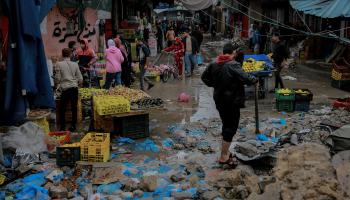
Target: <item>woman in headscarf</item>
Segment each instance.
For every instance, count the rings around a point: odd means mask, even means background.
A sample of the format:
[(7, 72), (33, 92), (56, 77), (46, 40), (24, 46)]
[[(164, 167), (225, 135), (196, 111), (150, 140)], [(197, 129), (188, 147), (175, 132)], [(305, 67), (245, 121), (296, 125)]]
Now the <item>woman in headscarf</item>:
[(122, 70), (121, 65), (124, 61), (124, 58), (122, 53), (120, 49), (117, 48), (113, 39), (109, 39), (107, 43), (108, 47), (109, 48), (105, 50), (106, 68), (106, 72), (107, 72), (106, 76), (106, 80), (105, 84), (104, 89), (109, 89), (114, 79), (116, 85), (121, 85), (121, 74)]
[(118, 37), (114, 40), (116, 44), (116, 45), (121, 51), (124, 58), (124, 61), (121, 66), (122, 70), (121, 76), (122, 84), (126, 87), (130, 87), (131, 85), (131, 68), (129, 64), (128, 55), (128, 53), (125, 46), (122, 42), (120, 38)]
[(83, 75), (84, 81), (83, 86), (86, 87), (87, 87), (90, 79), (90, 74), (89, 72), (96, 62), (97, 61), (97, 57), (94, 51), (89, 45), (89, 43), (87, 39), (84, 39), (80, 41), (80, 47), (77, 51), (77, 54), (78, 62), (81, 72)]

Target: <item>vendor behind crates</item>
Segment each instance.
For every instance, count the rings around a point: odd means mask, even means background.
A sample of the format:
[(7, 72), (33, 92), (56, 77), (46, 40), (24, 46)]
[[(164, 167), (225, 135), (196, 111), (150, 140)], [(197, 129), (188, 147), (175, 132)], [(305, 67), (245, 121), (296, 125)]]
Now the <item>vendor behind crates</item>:
[(55, 75), (55, 79), (56, 83), (61, 91), (62, 91), (60, 103), (60, 110), (57, 112), (60, 112), (60, 130), (62, 131), (66, 130), (65, 118), (66, 108), (69, 101), (71, 105), (72, 117), (72, 122), (70, 130), (72, 132), (76, 130), (77, 116), (78, 92), (78, 87), (82, 84), (83, 80), (82, 74), (79, 69), (79, 65), (76, 63), (70, 60), (71, 55), (71, 51), (68, 47), (62, 50), (63, 61), (57, 63), (57, 72)]

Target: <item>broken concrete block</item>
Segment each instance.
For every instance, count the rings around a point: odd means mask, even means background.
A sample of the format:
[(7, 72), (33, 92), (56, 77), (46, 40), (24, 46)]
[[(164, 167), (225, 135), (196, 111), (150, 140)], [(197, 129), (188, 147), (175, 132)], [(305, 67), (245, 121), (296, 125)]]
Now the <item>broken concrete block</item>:
[(172, 195), (176, 200), (192, 199), (190, 198), (192, 198), (192, 194), (188, 192), (173, 192)]
[(205, 192), (201, 195), (203, 200), (213, 200), (218, 197), (221, 197), (221, 194), (217, 191), (207, 191)]
[(68, 192), (67, 188), (66, 188), (62, 186), (51, 186), (49, 192), (51, 198), (61, 199), (69, 197), (68, 196)]
[(158, 184), (157, 180), (158, 180), (157, 176), (153, 175), (144, 175), (141, 180), (141, 186), (144, 191), (148, 191), (151, 192), (155, 191), (156, 187), (157, 189)]

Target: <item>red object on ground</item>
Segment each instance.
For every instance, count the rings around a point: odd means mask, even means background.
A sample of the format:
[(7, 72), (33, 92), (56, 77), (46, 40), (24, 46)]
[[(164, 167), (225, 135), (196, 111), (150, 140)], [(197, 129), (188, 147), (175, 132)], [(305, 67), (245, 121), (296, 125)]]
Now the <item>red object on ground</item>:
[(60, 132), (50, 132), (49, 135), (50, 137), (59, 136), (65, 136), (64, 139), (57, 141), (62, 145), (68, 143), (71, 141), (70, 132), (71, 131), (62, 131)]
[(347, 98), (343, 99), (337, 99), (333, 104), (333, 108), (340, 109), (338, 108), (343, 108), (347, 110), (350, 110), (350, 98)]

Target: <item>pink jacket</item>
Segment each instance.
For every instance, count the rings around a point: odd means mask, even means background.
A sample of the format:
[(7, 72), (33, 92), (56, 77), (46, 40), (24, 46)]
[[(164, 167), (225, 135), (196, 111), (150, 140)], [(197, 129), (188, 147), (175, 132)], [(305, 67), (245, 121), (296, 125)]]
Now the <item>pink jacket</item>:
[(120, 50), (116, 47), (113, 47), (113, 46), (105, 50), (106, 66), (106, 71), (109, 73), (115, 73), (120, 72), (122, 71), (121, 66), (121, 65), (124, 61), (124, 58)]

